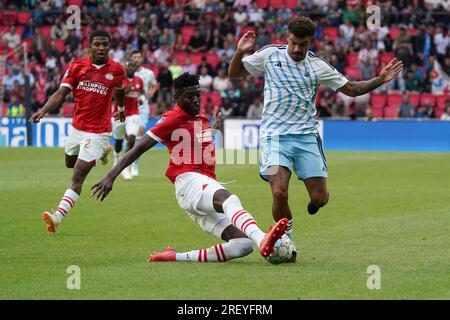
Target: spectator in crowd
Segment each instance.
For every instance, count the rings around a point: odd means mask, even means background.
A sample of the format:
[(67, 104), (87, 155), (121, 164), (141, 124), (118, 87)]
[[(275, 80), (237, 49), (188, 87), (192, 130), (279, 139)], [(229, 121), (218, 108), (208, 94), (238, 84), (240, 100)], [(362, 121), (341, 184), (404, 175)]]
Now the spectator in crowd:
[(126, 4), (126, 8), (123, 12), (122, 18), (124, 23), (130, 25), (134, 24), (137, 20), (137, 12), (136, 7), (132, 6), (130, 2)]
[(201, 68), (206, 67), (208, 71), (208, 74), (212, 76), (215, 76), (215, 72), (213, 66), (208, 62), (206, 57), (204, 55), (201, 59), (201, 61), (198, 67), (201, 71)]
[(169, 62), (170, 61), (168, 61), (172, 53), (171, 49), (169, 45), (165, 43), (160, 43), (160, 47), (154, 52), (154, 57), (156, 61), (157, 64), (163, 66), (168, 66)]
[(247, 118), (252, 119), (261, 119), (262, 115), (263, 107), (263, 99), (259, 97), (260, 98), (255, 99), (253, 103), (249, 106), (247, 113)]
[(54, 40), (65, 40), (67, 39), (69, 35), (67, 25), (66, 27), (66, 23), (63, 23), (59, 17), (56, 20), (54, 25), (52, 25), (51, 30), (51, 39)]
[(203, 92), (207, 93), (211, 92), (214, 79), (208, 74), (208, 71), (206, 67), (202, 67), (199, 79), (200, 91)]
[(182, 66), (178, 63), (178, 58), (168, 59), (169, 65), (169, 67), (168, 68), (171, 74), (173, 79), (175, 79), (182, 74), (183, 74), (183, 70)]
[(415, 74), (413, 70), (411, 69), (409, 69), (406, 74), (405, 85), (405, 90), (411, 92), (415, 92), (419, 91), (420, 83), (419, 79), (417, 79)]
[(411, 38), (407, 33), (406, 27), (401, 26), (403, 27), (400, 28), (400, 33), (394, 43), (394, 49), (397, 59), (403, 61), (404, 65), (407, 67), (409, 66), (413, 53)]
[(210, 96), (206, 98), (206, 103), (202, 104), (200, 113), (205, 116), (209, 118), (217, 111), (218, 107), (219, 106), (214, 105), (214, 103)]
[(405, 94), (404, 93), (401, 104), (399, 105), (398, 112), (397, 114), (398, 118), (411, 118), (414, 116), (415, 110), (414, 112), (414, 107), (410, 101), (409, 96)]
[(20, 45), (21, 41), (21, 37), (16, 31), (16, 26), (12, 25), (9, 30), (9, 31), (4, 34), (2, 38), (3, 43), (3, 47), (12, 49), (17, 47)]
[(207, 47), (206, 40), (204, 35), (200, 33), (200, 32), (196, 27), (193, 34), (189, 40), (187, 47), (187, 51), (191, 53), (196, 53), (203, 52), (205, 51)]
[(414, 115), (415, 118), (433, 118), (434, 112), (434, 110), (430, 103), (429, 99), (427, 99), (422, 103), (424, 104), (420, 104), (417, 108)]
[(221, 69), (218, 71), (218, 75), (214, 78), (213, 83), (213, 89), (217, 91), (221, 92), (227, 89), (229, 86), (230, 79), (228, 78), (227, 73), (225, 69)]
[(365, 121), (376, 121), (378, 120), (372, 108), (368, 107), (366, 110)]
[(41, 109), (43, 106), (43, 104), (39, 102), (37, 98), (37, 94), (35, 92), (30, 95), (30, 103), (31, 111), (34, 113)]
[(8, 106), (7, 112), (7, 116), (10, 117), (21, 117), (25, 116), (25, 110), (24, 106), (19, 100), (17, 96), (13, 95), (11, 97), (11, 101)]
[(159, 89), (157, 95), (158, 98), (162, 98), (165, 102), (168, 105), (172, 105), (173, 93), (172, 94), (173, 79), (171, 74), (168, 69), (168, 67), (164, 64), (159, 66), (158, 72), (157, 81), (159, 84)]
[(196, 74), (197, 74), (197, 70), (198, 70), (196, 65), (192, 62), (192, 60), (188, 55), (185, 59), (185, 63), (182, 68), (183, 72), (183, 73)]

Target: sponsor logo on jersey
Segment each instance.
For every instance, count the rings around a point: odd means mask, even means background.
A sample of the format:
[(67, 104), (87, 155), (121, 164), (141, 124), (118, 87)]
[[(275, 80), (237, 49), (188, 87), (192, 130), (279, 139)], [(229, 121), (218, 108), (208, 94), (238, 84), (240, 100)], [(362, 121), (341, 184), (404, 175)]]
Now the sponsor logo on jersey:
[(162, 117), (157, 121), (156, 125), (157, 125), (163, 122), (166, 118), (164, 117)]
[(114, 78), (112, 74), (109, 73), (105, 75), (105, 78), (108, 80), (113, 80)]

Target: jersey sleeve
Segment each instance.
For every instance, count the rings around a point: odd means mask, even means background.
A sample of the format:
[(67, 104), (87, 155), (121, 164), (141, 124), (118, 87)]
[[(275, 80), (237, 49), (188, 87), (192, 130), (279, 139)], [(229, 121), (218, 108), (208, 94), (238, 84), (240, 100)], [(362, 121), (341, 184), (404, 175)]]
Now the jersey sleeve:
[(319, 73), (319, 82), (335, 91), (340, 88), (344, 86), (348, 81), (348, 79), (333, 67), (324, 60), (318, 57), (318, 63), (320, 64)]
[(150, 137), (159, 142), (165, 144), (170, 141), (173, 131), (180, 127), (180, 123), (175, 118), (170, 116), (170, 114), (163, 114), (157, 122), (154, 127), (153, 127), (146, 132)]
[(251, 74), (260, 73), (264, 73), (265, 71), (265, 65), (268, 57), (271, 52), (273, 51), (271, 47), (265, 47), (254, 53), (243, 58), (242, 62), (246, 70)]
[[(148, 70), (150, 71), (149, 74), (149, 85), (151, 86), (155, 86), (156, 84), (156, 78), (154, 72), (152, 70)], [(147, 87), (146, 90), (148, 89)]]
[(73, 88), (77, 86), (78, 82), (78, 78), (76, 74), (76, 66), (78, 66), (74, 63), (69, 66), (69, 67), (66, 71), (61, 80), (60, 85), (68, 88), (72, 90)]

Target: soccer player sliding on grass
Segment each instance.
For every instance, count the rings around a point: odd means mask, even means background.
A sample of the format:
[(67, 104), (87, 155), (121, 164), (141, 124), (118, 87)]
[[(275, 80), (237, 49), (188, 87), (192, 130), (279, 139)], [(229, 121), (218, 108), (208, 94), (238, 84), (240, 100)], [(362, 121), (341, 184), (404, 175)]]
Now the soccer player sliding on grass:
[(212, 129), (207, 118), (199, 114), (200, 108), (200, 99), (199, 76), (185, 73), (174, 80), (174, 97), (177, 103), (173, 109), (163, 114), (155, 126), (147, 132), (140, 142), (123, 157), (102, 180), (91, 188), (93, 197), (102, 202), (112, 189), (114, 181), (122, 170), (159, 142), (167, 146), (171, 156), (166, 175), (175, 186), (175, 191), (178, 204), (204, 231), (226, 241), (206, 249), (194, 250), (178, 254), (173, 248), (168, 248), (161, 252), (154, 253), (149, 257), (148, 262), (167, 261), (183, 261), (218, 262), (246, 256), (253, 251), (253, 242), (257, 245), (262, 256), (266, 257), (272, 253), (275, 242), (284, 234), (287, 228), (288, 219), (280, 219), (267, 234), (260, 230), (251, 214), (244, 209), (238, 197), (232, 194), (216, 181), (215, 170), (215, 149), (213, 140), (214, 132), (219, 128), (220, 120), (220, 115), (215, 119)]

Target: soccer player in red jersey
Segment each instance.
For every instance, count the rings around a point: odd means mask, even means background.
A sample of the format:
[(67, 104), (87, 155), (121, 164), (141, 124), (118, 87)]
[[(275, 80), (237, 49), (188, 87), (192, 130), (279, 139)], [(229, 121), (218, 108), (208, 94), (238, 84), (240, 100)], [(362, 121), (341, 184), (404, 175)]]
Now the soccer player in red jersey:
[(177, 103), (173, 109), (163, 114), (155, 126), (149, 130), (142, 140), (131, 149), (102, 180), (91, 188), (93, 197), (101, 201), (105, 198), (112, 189), (114, 181), (123, 169), (128, 166), (140, 156), (159, 142), (167, 146), (171, 157), (166, 175), (175, 186), (175, 191), (178, 204), (204, 231), (226, 241), (209, 248), (180, 253), (171, 248), (153, 254), (149, 257), (148, 262), (169, 261), (185, 261), (214, 262), (225, 261), (245, 256), (253, 252), (253, 242), (257, 245), (262, 256), (266, 257), (272, 253), (274, 244), (286, 232), (288, 220), (282, 219), (267, 233), (262, 232), (249, 212), (244, 209), (238, 197), (232, 194), (216, 181), (215, 170), (215, 149), (213, 140), (214, 132), (220, 122), (220, 114), (211, 128), (209, 121), (206, 117), (199, 115), (200, 107), (200, 89), (198, 81), (199, 76), (185, 73), (174, 80), (174, 97)]
[(110, 37), (108, 33), (102, 30), (95, 30), (90, 35), (90, 46), (91, 52), (90, 56), (74, 61), (63, 76), (59, 89), (51, 96), (42, 109), (31, 116), (30, 121), (39, 122), (48, 112), (57, 108), (62, 104), (67, 94), (72, 91), (75, 102), (72, 128), (65, 147), (65, 159), (66, 167), (73, 168), (73, 173), (70, 187), (66, 190), (55, 212), (44, 211), (42, 218), (47, 225), (48, 231), (54, 233), (57, 227), (75, 204), (81, 194), (82, 186), (86, 177), (99, 159), (104, 165), (107, 161), (109, 141), (112, 135), (111, 120), (111, 105), (113, 93), (119, 105), (119, 117), (123, 122), (125, 118), (123, 107), (124, 95), (123, 84), (125, 73), (123, 66), (108, 57), (110, 42)]
[[(134, 146), (140, 125), (140, 118), (138, 106), (138, 98), (145, 88), (143, 81), (140, 77), (135, 76), (135, 72), (137, 69), (137, 65), (131, 60), (125, 61), (126, 77), (124, 83), (125, 99), (124, 97), (125, 113), (125, 122), (121, 122), (118, 118), (118, 104), (114, 103), (113, 118), (114, 118), (113, 125), (113, 133), (115, 141), (115, 150), (114, 157), (115, 159), (114, 166), (120, 158), (124, 139), (126, 139), (127, 145), (126, 150), (130, 150)], [(123, 177), (127, 180), (131, 180), (132, 178), (130, 167), (126, 167), (122, 172)]]

